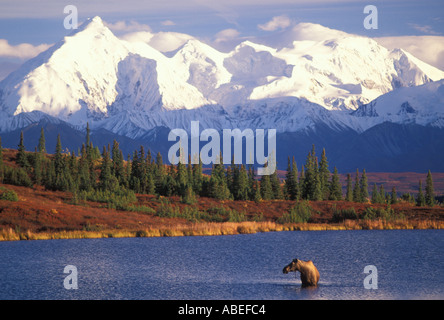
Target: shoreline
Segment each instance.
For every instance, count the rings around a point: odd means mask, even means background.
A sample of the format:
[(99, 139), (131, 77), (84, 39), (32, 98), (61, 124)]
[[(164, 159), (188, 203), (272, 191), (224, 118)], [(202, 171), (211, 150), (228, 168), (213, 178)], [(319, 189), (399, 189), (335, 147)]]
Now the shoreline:
[(428, 220), (413, 221), (405, 220), (387, 221), (379, 219), (380, 220), (346, 220), (341, 223), (303, 223), (281, 224), (273, 222), (254, 222), (250, 221), (242, 222), (201, 222), (188, 224), (180, 223), (166, 227), (155, 227), (141, 228), (137, 230), (111, 229), (107, 229), (95, 231), (79, 230), (67, 230), (52, 232), (35, 232), (29, 231), (21, 232), (17, 232), (11, 228), (0, 230), (0, 241), (43, 240), (70, 239), (95, 239), (104, 238), (171, 237), (194, 236), (220, 236), (225, 235), (248, 234), (267, 232), (296, 231), (337, 231), (360, 230), (413, 230), (444, 229), (444, 221)]

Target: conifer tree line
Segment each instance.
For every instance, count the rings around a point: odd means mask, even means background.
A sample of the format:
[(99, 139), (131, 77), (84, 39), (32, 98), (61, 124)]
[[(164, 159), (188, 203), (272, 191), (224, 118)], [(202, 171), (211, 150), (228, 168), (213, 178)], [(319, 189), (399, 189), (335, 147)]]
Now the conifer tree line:
[[(231, 165), (224, 167), (221, 154), (219, 164), (214, 164), (210, 175), (203, 174), (202, 162), (191, 164), (191, 155), (187, 164), (165, 165), (160, 152), (154, 156), (142, 146), (131, 155), (124, 156), (118, 142), (114, 140), (113, 145), (104, 146), (100, 153), (91, 141), (89, 125), (87, 125), (85, 141), (76, 156), (74, 151), (69, 154), (63, 152), (61, 138), (58, 134), (55, 154), (47, 155), (44, 131), (42, 127), (38, 145), (32, 153), (25, 151), (23, 131), (21, 132), (16, 159), (18, 167), (14, 168), (4, 165), (0, 137), (0, 182), (26, 186), (41, 185), (50, 190), (77, 192), (83, 190), (103, 190), (109, 192), (116, 192), (120, 190), (131, 190), (136, 193), (169, 196), (177, 195), (185, 199), (192, 199), (196, 196), (224, 199), (257, 201), (278, 199), (319, 201), (325, 200), (395, 204), (399, 201), (395, 187), (388, 194), (384, 189), (384, 185), (374, 185), (370, 196), (365, 168), (360, 175), (358, 168), (353, 180), (351, 174), (347, 174), (345, 192), (344, 196), (337, 168), (330, 171), (325, 149), (323, 149), (319, 161), (314, 144), (299, 172), (295, 158), (288, 159), (286, 177), (281, 181), (276, 172), (256, 178), (253, 166), (237, 165), (232, 158)], [(421, 206), (432, 206), (436, 204), (431, 172), (429, 170), (426, 180), (425, 191), (419, 180), (418, 195), (404, 194), (400, 199)]]

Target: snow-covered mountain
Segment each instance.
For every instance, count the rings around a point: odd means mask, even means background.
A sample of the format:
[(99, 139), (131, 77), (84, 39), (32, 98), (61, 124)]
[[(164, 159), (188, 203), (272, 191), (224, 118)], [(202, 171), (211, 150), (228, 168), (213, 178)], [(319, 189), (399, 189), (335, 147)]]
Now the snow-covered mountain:
[(362, 106), (352, 113), (350, 119), (355, 122), (352, 126), (360, 131), (364, 131), (378, 124), (386, 122), (402, 124), (417, 124), (423, 126), (428, 126), (444, 128), (444, 79), (435, 82), (431, 82), (420, 86), (404, 88), (400, 88), (383, 95), (377, 98), (368, 104)]
[(191, 121), (199, 121), (202, 128), (249, 128), (276, 129), (287, 149), (296, 148), (295, 143), (311, 145), (312, 140), (330, 146), (345, 155), (348, 151), (334, 144), (363, 145), (359, 139), (372, 129), (387, 136), (387, 123), (396, 125), (413, 125), (428, 128), (444, 129), (444, 72), (427, 64), (401, 49), (389, 50), (369, 38), (349, 34), (314, 24), (302, 23), (277, 37), (243, 42), (229, 52), (221, 52), (191, 36), (183, 45), (172, 52), (163, 53), (142, 42), (125, 41), (116, 37), (98, 16), (84, 24), (72, 34), (28, 62), (0, 82), (0, 133), (4, 135), (39, 122), (68, 125), (75, 130), (83, 130), (88, 121), (92, 128), (132, 139), (154, 139), (165, 133), (162, 128), (182, 128), (189, 130)]
[[(89, 121), (93, 128), (103, 128), (132, 137), (137, 137), (157, 126), (189, 128), (190, 120), (200, 120), (203, 125), (213, 128), (262, 126), (290, 132), (306, 129), (320, 120), (332, 127), (349, 126), (359, 131), (370, 125), (348, 119), (350, 112), (395, 89), (421, 85), (444, 78), (444, 73), (401, 50), (390, 51), (368, 38), (357, 36), (311, 24), (299, 24), (299, 32), (315, 29), (317, 34), (324, 30), (325, 37), (320, 39), (291, 41), (286, 47), (277, 49), (248, 41), (242, 43), (229, 53), (223, 53), (191, 37), (182, 47), (166, 55), (144, 43), (120, 40), (107, 28), (98, 16), (82, 25), (80, 29), (35, 58), (30, 60), (0, 83), (0, 131), (10, 131), (48, 115), (81, 128)], [(351, 115), (366, 114), (360, 111)]]

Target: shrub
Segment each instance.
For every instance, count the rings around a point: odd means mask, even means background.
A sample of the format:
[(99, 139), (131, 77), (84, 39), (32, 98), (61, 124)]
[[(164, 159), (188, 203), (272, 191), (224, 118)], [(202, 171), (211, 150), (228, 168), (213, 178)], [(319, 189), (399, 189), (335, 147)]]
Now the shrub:
[(334, 209), (332, 221), (333, 219), (333, 222), (339, 222), (343, 221), (347, 219), (350, 220), (354, 220), (358, 219), (358, 216), (354, 208), (355, 207), (353, 207), (345, 209), (339, 210), (338, 211), (335, 207)]
[(213, 207), (206, 210), (207, 216), (207, 221), (220, 222), (226, 221), (226, 217), (228, 217), (229, 211), (230, 210), (223, 207)]
[(386, 209), (382, 208), (377, 208), (369, 207), (364, 210), (363, 215), (363, 219), (368, 220), (373, 220), (380, 219), (388, 221), (388, 220), (403, 219), (404, 215), (399, 213), (395, 213), (395, 211), (389, 206), (388, 205)]
[(4, 187), (0, 187), (0, 200), (4, 200), (11, 201), (15, 202), (18, 201), (18, 196), (15, 191), (8, 189)]
[(302, 202), (297, 202), (294, 206), (289, 209), (288, 212), (284, 213), (281, 218), (278, 219), (278, 222), (283, 224), (286, 223), (304, 223), (308, 222), (310, 218), (312, 213), (312, 209), (308, 202), (309, 201), (300, 201)]
[(192, 189), (193, 188), (188, 187), (185, 191), (185, 192), (181, 199), (181, 202), (187, 204), (191, 205), (196, 203), (197, 200), (195, 195)]
[(133, 191), (122, 187), (120, 187), (113, 191), (108, 190), (92, 189), (85, 191), (83, 190), (79, 192), (78, 198), (84, 200), (92, 201), (101, 203), (105, 203), (107, 208), (112, 209), (123, 210), (127, 210), (127, 209), (131, 203), (137, 202), (137, 197)]
[(8, 184), (15, 185), (19, 186), (32, 187), (33, 185), (32, 181), (25, 169), (18, 167), (20, 168), (14, 168), (6, 166), (4, 168), (4, 172), (3, 183)]
[(257, 222), (261, 222), (265, 221), (263, 214), (263, 212), (259, 213), (261, 214), (255, 214), (253, 217), (252, 221)]
[(144, 230), (137, 230), (135, 236), (138, 237), (146, 237), (148, 236), (148, 232)]
[(125, 211), (137, 212), (147, 214), (152, 214), (156, 213), (156, 209), (155, 211), (153, 208), (145, 206), (140, 206), (130, 205), (125, 208)]
[(247, 220), (244, 212), (239, 212), (235, 210), (230, 210), (228, 217), (228, 221), (231, 222), (242, 222)]
[(160, 217), (173, 218), (178, 217), (180, 216), (180, 212), (179, 208), (174, 207), (171, 205), (170, 205), (168, 201), (162, 201), (161, 206), (160, 204), (156, 211), (156, 215)]
[(199, 211), (198, 208), (188, 206), (184, 208), (184, 209), (180, 214), (179, 216), (193, 222), (196, 222), (200, 220), (206, 220), (208, 221), (210, 217), (206, 212)]

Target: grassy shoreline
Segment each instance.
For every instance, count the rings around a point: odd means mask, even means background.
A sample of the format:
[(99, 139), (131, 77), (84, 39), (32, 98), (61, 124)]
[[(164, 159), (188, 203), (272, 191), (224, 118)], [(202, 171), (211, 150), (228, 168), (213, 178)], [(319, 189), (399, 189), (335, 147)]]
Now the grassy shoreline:
[(66, 239), (120, 238), (149, 237), (169, 237), (192, 236), (214, 236), (244, 234), (250, 234), (262, 232), (301, 231), (332, 231), (355, 230), (398, 230), (407, 229), (411, 230), (438, 229), (444, 229), (444, 221), (427, 220), (417, 221), (402, 220), (392, 221), (387, 221), (381, 220), (347, 220), (342, 223), (328, 224), (330, 223), (301, 223), (281, 224), (273, 222), (255, 222), (251, 221), (241, 222), (201, 222), (189, 224), (184, 223), (180, 223), (166, 227), (153, 227), (143, 228), (136, 230), (127, 230), (113, 229), (96, 231), (76, 230), (49, 232), (33, 232), (29, 231), (21, 232), (9, 228), (0, 230), (0, 241), (39, 240)]
[(135, 202), (124, 208), (118, 208), (92, 199), (72, 201), (75, 197), (72, 193), (9, 185), (0, 185), (18, 195), (13, 199), (0, 199), (0, 241), (67, 239), (98, 238), (149, 237), (206, 236), (248, 234), (262, 232), (335, 230), (381, 230), (404, 229), (444, 229), (444, 207), (440, 205), (433, 207), (418, 207), (411, 204), (402, 202), (392, 206), (377, 204), (342, 201), (294, 201), (288, 200), (248, 201), (220, 200), (209, 198), (199, 198), (191, 204), (185, 202), (179, 197), (168, 198), (137, 194)]

